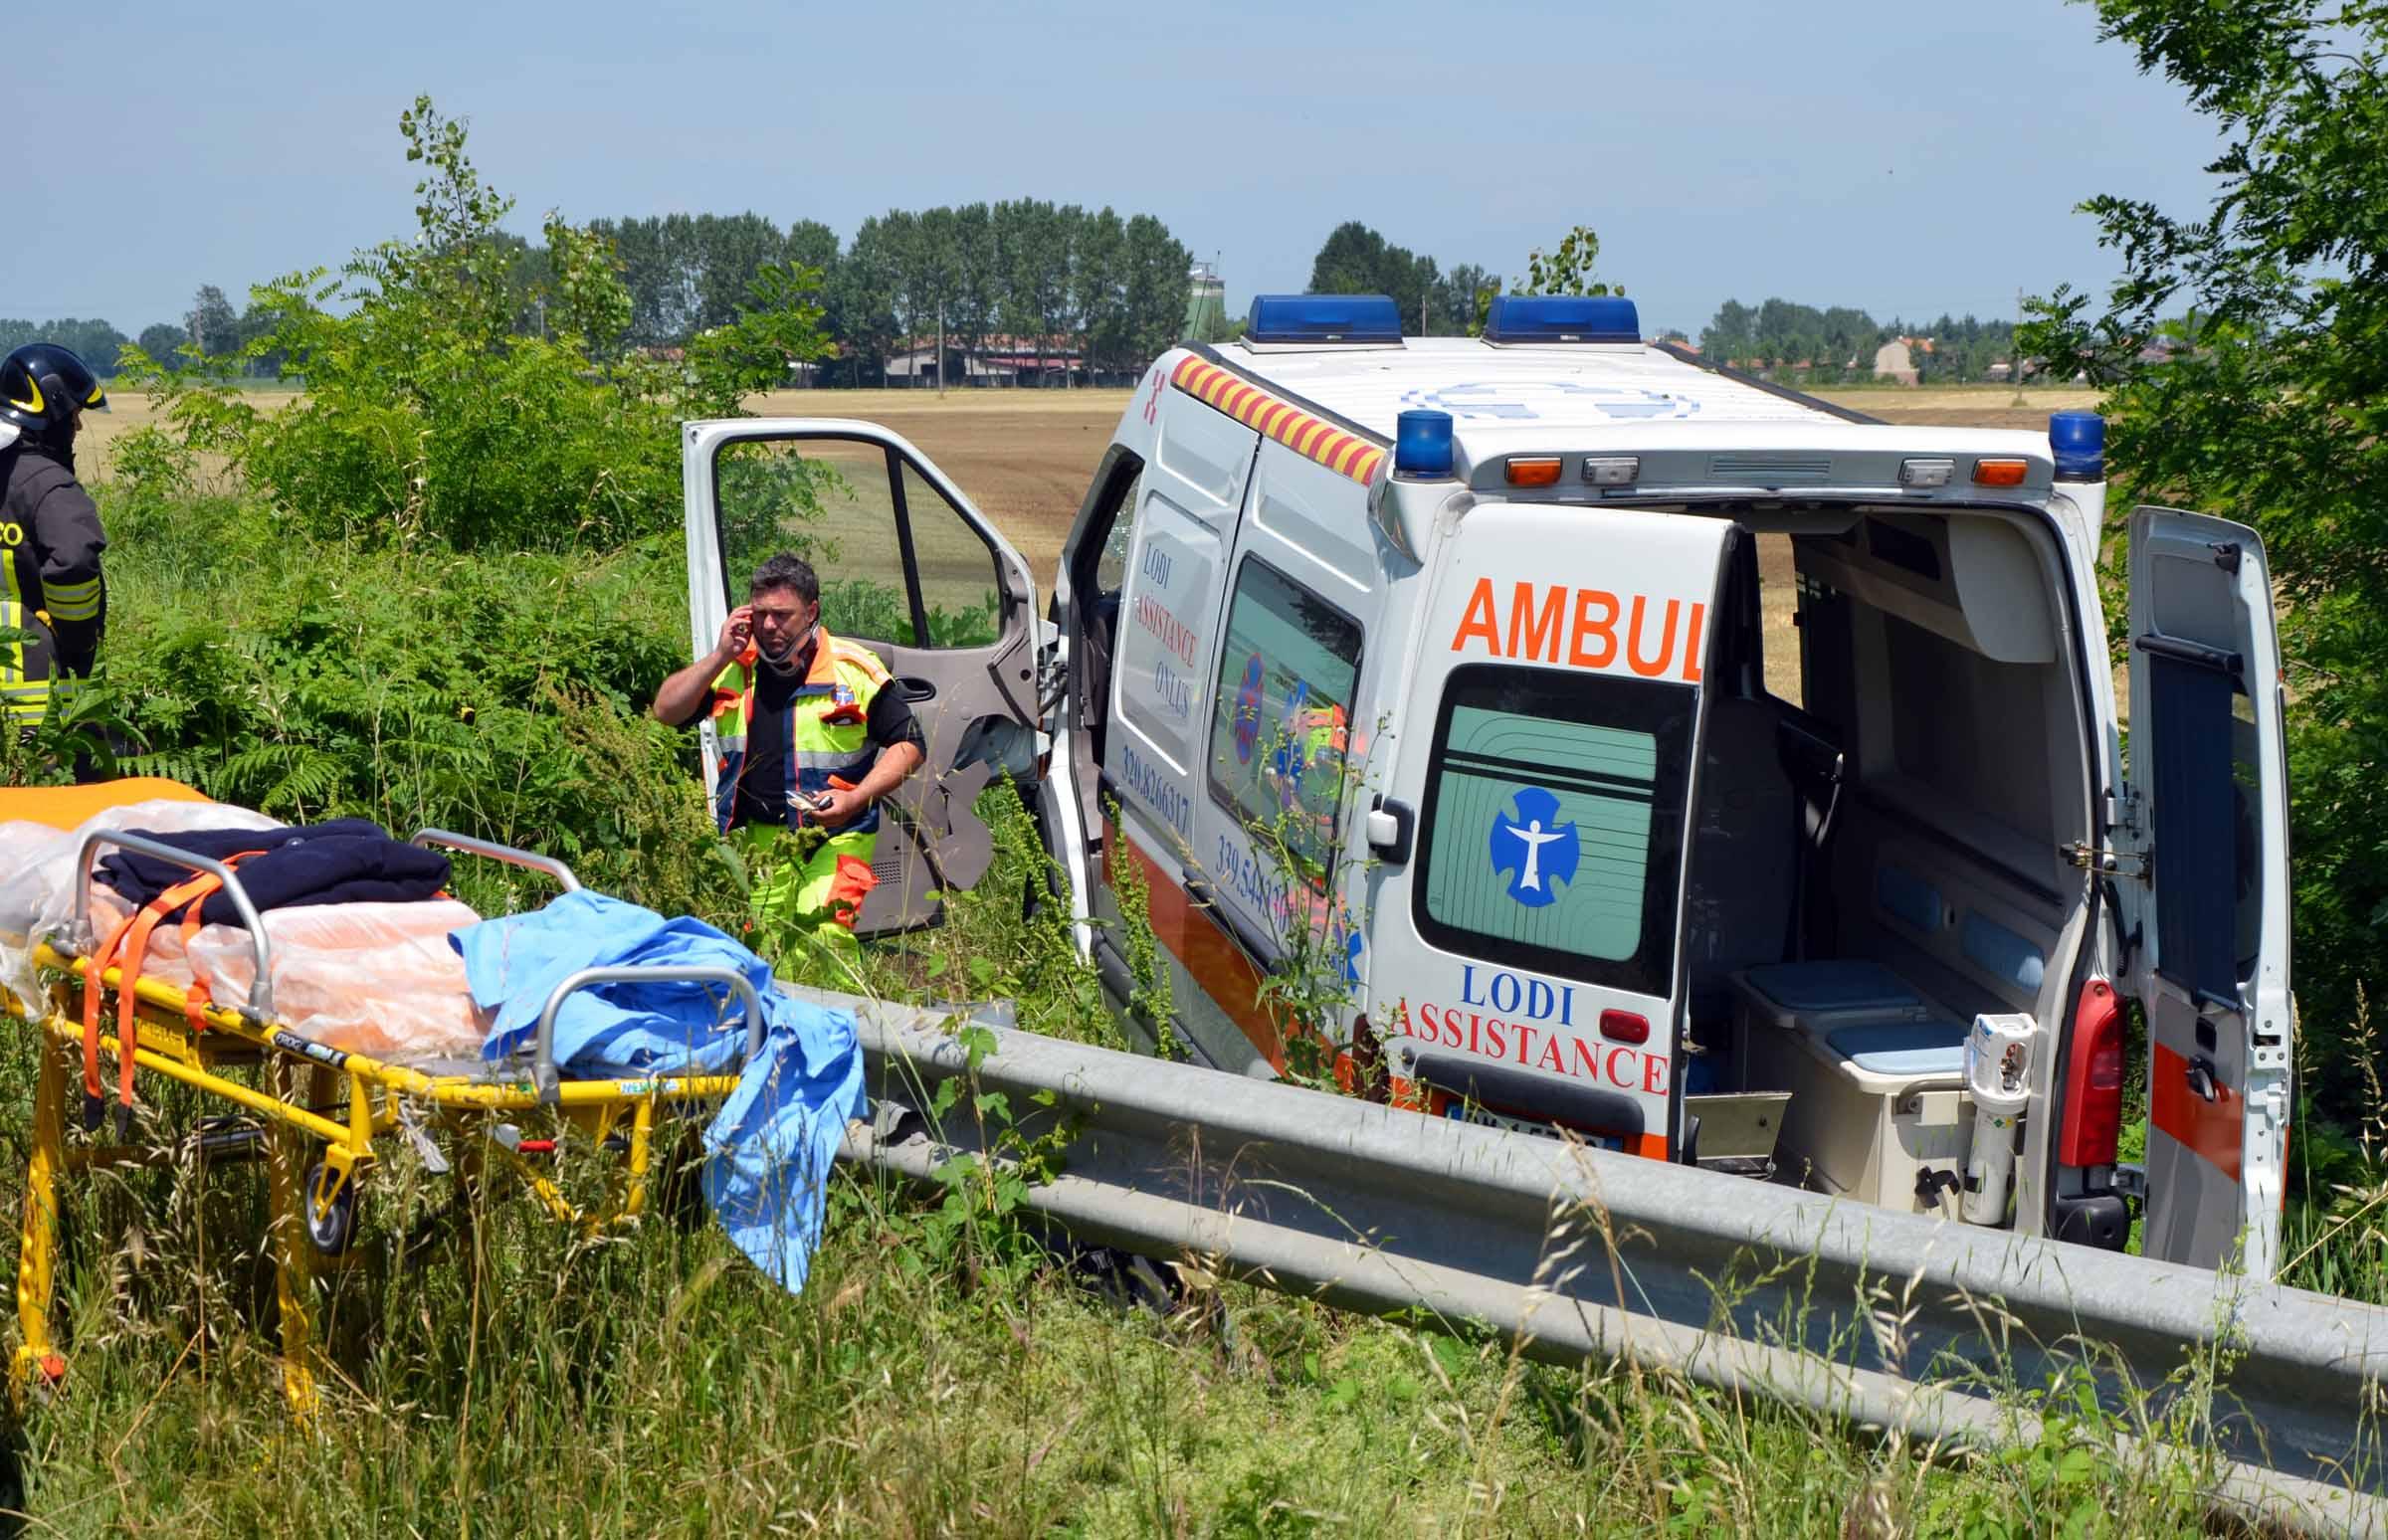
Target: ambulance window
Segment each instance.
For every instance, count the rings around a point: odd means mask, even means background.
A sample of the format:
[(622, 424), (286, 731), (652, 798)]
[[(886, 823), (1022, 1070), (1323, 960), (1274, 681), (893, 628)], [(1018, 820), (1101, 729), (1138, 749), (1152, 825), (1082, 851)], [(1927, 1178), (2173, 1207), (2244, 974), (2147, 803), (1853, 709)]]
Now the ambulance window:
[(1441, 704), (1428, 774), (1415, 912), (1422, 936), (1447, 950), (1650, 995), (1670, 994), (1685, 797), (1696, 691), (1686, 686), (1567, 671), (1479, 665), (1453, 671)]
[(1100, 548), (1095, 569), (1095, 592), (1115, 599), (1125, 587), (1128, 560), (1135, 528), (1133, 510), (1137, 508), (1141, 486), (1140, 466), (1129, 478), (1125, 488), (1113, 505), (1109, 530)]
[(993, 548), (963, 517), (959, 510), (907, 461), (902, 467), (902, 488), (928, 648), (980, 648), (998, 642), (1003, 624), (998, 572)]
[(1358, 670), (1362, 636), (1358, 623), (1259, 559), (1247, 557), (1239, 570), (1213, 703), (1209, 779), (1211, 796), (1251, 825), (1265, 825), (1282, 833), (1283, 843), (1313, 886), (1323, 886), (1340, 805), (1349, 711)]
[(917, 637), (904, 581), (904, 559), (895, 514), (896, 496), (886, 449), (877, 443), (826, 438), (802, 440), (737, 440), (721, 446), (715, 461), (716, 510), (727, 602), (733, 607), (747, 602), (750, 575), (769, 555), (790, 551), (815, 566), (822, 585), (822, 622), (836, 635), (914, 646)]

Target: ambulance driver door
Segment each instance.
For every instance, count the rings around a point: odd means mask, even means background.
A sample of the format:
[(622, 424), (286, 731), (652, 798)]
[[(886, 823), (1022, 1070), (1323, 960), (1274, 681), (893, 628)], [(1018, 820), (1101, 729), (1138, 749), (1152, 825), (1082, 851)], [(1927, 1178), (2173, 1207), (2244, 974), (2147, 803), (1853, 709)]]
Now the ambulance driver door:
[[(946, 477), (899, 436), (874, 424), (836, 419), (762, 420), (686, 424), (683, 445), (693, 644), (699, 655), (711, 648), (728, 609), (744, 602), (750, 575), (765, 557), (787, 550), (808, 560), (820, 576), (822, 623), (833, 635), (867, 645), (885, 664), (926, 737), (927, 763), (892, 797), (872, 865), (881, 881), (863, 905), (857, 929), (866, 934), (928, 923), (939, 914), (938, 891), (973, 886), (991, 862), (991, 837), (972, 809), (975, 795), (999, 767), (1033, 775), (1035, 718), (1032, 581), (1022, 558)], [(716, 765), (708, 726), (704, 752), (709, 784)]]
[(1556, 1121), (1615, 1148), (1665, 1159), (1673, 1150), (1683, 872), (1708, 622), (1734, 527), (1727, 519), (1494, 502), (1470, 510), (1427, 607), (1417, 687), (1411, 692), (1393, 783), (1371, 842), (1391, 823), (1411, 823), (1415, 839), (1377, 848), (1384, 865), (1372, 911), (1372, 1004), (1397, 1090), (1439, 1113), (1535, 1128)]

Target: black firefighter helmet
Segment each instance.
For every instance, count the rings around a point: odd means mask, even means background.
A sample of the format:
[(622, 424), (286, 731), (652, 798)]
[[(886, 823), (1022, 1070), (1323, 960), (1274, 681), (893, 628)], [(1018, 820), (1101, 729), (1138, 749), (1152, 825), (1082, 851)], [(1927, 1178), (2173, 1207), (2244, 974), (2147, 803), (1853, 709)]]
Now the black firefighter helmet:
[(0, 361), (0, 421), (19, 426), (29, 439), (57, 442), (69, 436), (82, 412), (108, 408), (99, 377), (72, 351), (55, 343), (37, 342), (21, 346)]

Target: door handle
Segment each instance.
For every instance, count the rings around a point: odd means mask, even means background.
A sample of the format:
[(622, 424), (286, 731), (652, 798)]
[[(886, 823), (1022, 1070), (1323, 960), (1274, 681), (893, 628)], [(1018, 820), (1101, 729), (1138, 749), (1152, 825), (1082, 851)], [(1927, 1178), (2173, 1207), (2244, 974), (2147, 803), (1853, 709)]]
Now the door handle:
[(934, 699), (937, 694), (937, 685), (931, 680), (916, 676), (896, 676), (894, 681), (906, 701), (914, 702)]
[(2190, 1060), (2186, 1068), (2186, 1078), (2190, 1091), (2204, 1101), (2212, 1102), (2218, 1099), (2218, 1082), (2213, 1062), (2202, 1055)]

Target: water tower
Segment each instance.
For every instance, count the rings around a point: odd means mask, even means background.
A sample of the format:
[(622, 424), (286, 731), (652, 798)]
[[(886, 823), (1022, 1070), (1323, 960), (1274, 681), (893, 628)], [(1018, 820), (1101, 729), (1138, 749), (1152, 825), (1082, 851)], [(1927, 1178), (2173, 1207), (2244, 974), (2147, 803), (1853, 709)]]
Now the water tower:
[(1224, 285), (1218, 275), (1217, 262), (1194, 261), (1189, 273), (1189, 285), (1183, 336), (1191, 340), (1208, 340), (1225, 321)]

